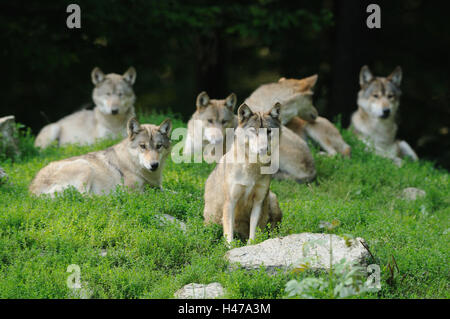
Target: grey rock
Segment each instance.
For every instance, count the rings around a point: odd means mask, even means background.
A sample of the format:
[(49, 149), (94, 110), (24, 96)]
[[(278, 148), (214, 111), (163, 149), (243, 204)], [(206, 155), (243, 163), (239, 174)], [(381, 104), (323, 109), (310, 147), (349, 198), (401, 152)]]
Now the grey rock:
[(209, 299), (220, 298), (225, 294), (224, 289), (220, 283), (215, 282), (207, 285), (203, 284), (192, 283), (186, 285), (180, 289), (174, 294), (177, 299)]
[[(319, 233), (303, 233), (299, 234), (294, 234), (284, 237), (269, 239), (259, 244), (236, 248), (229, 250), (224, 257), (232, 264), (232, 269), (238, 266), (247, 269), (257, 269), (263, 266), (268, 272), (272, 273), (279, 269), (287, 271), (297, 268), (306, 268), (302, 265), (306, 264), (308, 269), (317, 270), (325, 270), (329, 269), (330, 263), (330, 235)], [(348, 262), (354, 263), (358, 265), (365, 265), (369, 254), (366, 248), (361, 244), (362, 238), (346, 239), (336, 235), (331, 235), (332, 241), (332, 261), (333, 265), (337, 263), (343, 258)]]
[(407, 187), (409, 188), (405, 188), (402, 192), (402, 198), (410, 201), (414, 201), (419, 198), (424, 197), (426, 194), (427, 193), (423, 190), (417, 188), (411, 187)]
[(4, 170), (0, 167), (0, 184), (1, 184), (7, 181), (8, 180), (8, 176)]
[(16, 130), (15, 117), (11, 115), (10, 116), (2, 117), (0, 119), (0, 144), (6, 149), (10, 152), (17, 154), (19, 153), (18, 144), (15, 135)]
[(186, 232), (186, 224), (183, 222), (172, 216), (167, 214), (163, 214), (162, 216), (159, 216), (160, 220), (164, 222), (176, 223), (183, 231), (184, 232)]

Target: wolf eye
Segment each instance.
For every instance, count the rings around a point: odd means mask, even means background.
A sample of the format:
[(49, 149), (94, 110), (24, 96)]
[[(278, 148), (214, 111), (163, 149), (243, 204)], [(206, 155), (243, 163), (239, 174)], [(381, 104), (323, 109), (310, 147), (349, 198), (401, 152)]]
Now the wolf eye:
[(394, 98), (394, 95), (393, 94), (389, 94), (388, 97), (390, 99)]
[(146, 149), (146, 145), (144, 144), (140, 144), (140, 148), (142, 149)]
[(159, 142), (156, 146), (157, 149), (160, 149), (162, 146), (161, 142), (160, 144)]
[(373, 94), (374, 99), (375, 98), (379, 98), (379, 95), (377, 94)]
[(208, 119), (208, 121), (211, 125), (213, 123), (213, 119)]
[(226, 124), (227, 122), (227, 120), (222, 120), (221, 122), (222, 124)]

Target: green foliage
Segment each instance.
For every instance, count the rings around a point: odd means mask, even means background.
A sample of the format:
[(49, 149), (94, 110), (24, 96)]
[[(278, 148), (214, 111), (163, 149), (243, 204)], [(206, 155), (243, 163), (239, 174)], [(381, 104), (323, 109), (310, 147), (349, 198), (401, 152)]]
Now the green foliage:
[[(214, 166), (205, 164), (176, 164), (169, 160), (164, 170), (164, 192), (149, 188), (142, 192), (127, 192), (120, 188), (109, 196), (84, 196), (70, 189), (54, 199), (30, 196), (27, 187), (38, 170), (51, 161), (105, 148), (117, 141), (101, 141), (92, 147), (73, 145), (61, 148), (52, 147), (41, 152), (31, 152), (25, 159), (15, 162), (1, 160), (0, 165), (10, 177), (8, 183), (0, 186), (0, 298), (68, 298), (73, 296), (66, 286), (68, 264), (78, 264), (81, 269), (81, 283), (85, 282), (93, 293), (92, 298), (172, 298), (175, 291), (190, 282), (207, 283), (218, 281), (224, 286), (229, 298), (285, 298), (287, 282), (294, 280), (301, 285), (299, 291), (308, 293), (302, 297), (327, 298), (351, 295), (350, 287), (361, 285), (356, 273), (349, 272), (345, 264), (334, 268), (331, 285), (329, 273), (312, 274), (309, 270), (294, 273), (269, 275), (262, 269), (251, 271), (230, 271), (223, 257), (227, 250), (220, 225), (204, 226), (202, 219), (204, 183)], [(353, 148), (352, 159), (323, 156), (312, 146), (318, 174), (317, 181), (304, 185), (288, 181), (272, 181), (271, 190), (277, 194), (283, 215), (283, 220), (277, 233), (271, 234), (266, 231), (258, 233), (256, 243), (268, 238), (303, 232), (324, 232), (325, 221), (339, 220), (339, 225), (332, 232), (341, 236), (364, 238), (381, 270), (381, 291), (361, 294), (357, 298), (449, 298), (448, 281), (450, 190), (450, 177), (447, 172), (434, 169), (430, 162), (407, 163), (400, 169), (390, 161), (365, 152), (364, 147), (350, 132), (343, 130), (343, 135)], [(411, 203), (399, 197), (404, 187), (417, 187), (426, 191), (427, 195)], [(160, 222), (161, 214), (170, 214), (186, 223), (186, 234), (176, 224)], [(158, 113), (150, 113), (139, 117), (142, 122), (160, 123), (167, 115)], [(174, 119), (174, 127), (186, 126), (182, 121)], [(389, 269), (396, 270), (392, 277)], [(392, 262), (394, 255), (397, 267)]]

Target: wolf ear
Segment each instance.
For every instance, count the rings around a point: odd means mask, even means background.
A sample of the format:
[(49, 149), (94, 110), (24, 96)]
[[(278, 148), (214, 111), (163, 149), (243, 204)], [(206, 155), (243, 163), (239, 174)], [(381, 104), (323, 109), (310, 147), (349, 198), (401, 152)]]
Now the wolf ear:
[(197, 96), (196, 103), (197, 109), (199, 109), (205, 107), (209, 104), (210, 99), (208, 95), (205, 91), (203, 91)]
[(316, 84), (318, 79), (318, 75), (316, 74), (312, 75), (312, 76), (302, 79), (302, 82), (304, 82), (304, 86), (303, 89), (304, 91), (308, 90), (312, 90)]
[(268, 111), (268, 115), (275, 119), (280, 120), (281, 104), (278, 102), (274, 104), (274, 105), (270, 111)]
[(367, 84), (372, 81), (373, 77), (373, 76), (368, 66), (366, 65), (364, 65), (361, 69), (359, 79), (360, 85), (363, 86)]
[(169, 136), (172, 129), (172, 124), (171, 120), (167, 118), (159, 125), (159, 131), (164, 135), (165, 135)]
[(132, 140), (134, 139), (136, 135), (140, 132), (140, 124), (134, 116), (133, 118), (129, 119), (128, 123), (127, 124), (127, 129), (128, 137)]
[(94, 85), (98, 85), (100, 83), (105, 79), (105, 75), (104, 74), (99, 67), (96, 67), (92, 70), (91, 74), (91, 78)]
[(253, 114), (252, 110), (250, 108), (247, 104), (244, 103), (239, 107), (238, 112), (238, 120), (240, 123), (246, 120), (252, 116)]
[(123, 75), (123, 79), (131, 85), (133, 85), (135, 83), (136, 77), (136, 72), (135, 68), (131, 66)]
[(231, 110), (232, 112), (236, 106), (237, 98), (235, 93), (232, 93), (226, 98), (225, 102), (225, 106)]
[(390, 81), (395, 85), (398, 87), (399, 86), (400, 86), (402, 78), (402, 70), (400, 66), (397, 66), (394, 70), (387, 78)]

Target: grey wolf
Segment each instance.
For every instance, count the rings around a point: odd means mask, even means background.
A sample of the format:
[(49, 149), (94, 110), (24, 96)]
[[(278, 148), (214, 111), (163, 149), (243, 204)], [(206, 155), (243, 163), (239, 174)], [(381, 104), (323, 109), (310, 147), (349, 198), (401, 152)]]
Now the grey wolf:
[[(239, 143), (236, 138), (232, 144), (230, 150), (224, 155), (206, 181), (204, 197), (205, 201), (204, 212), (205, 224), (216, 223), (223, 225), (224, 234), (229, 244), (233, 239), (235, 232), (243, 238), (255, 239), (256, 227), (264, 228), (269, 223), (273, 226), (281, 220), (282, 214), (275, 194), (269, 190), (271, 178), (271, 174), (261, 174), (261, 166), (266, 165), (259, 161), (253, 162), (248, 159), (256, 153), (260, 155), (268, 150), (269, 143), (274, 148), (271, 137), (273, 129), (279, 129), (281, 125), (280, 118), (280, 104), (276, 103), (268, 112), (254, 112), (245, 103), (238, 108), (238, 129), (251, 133), (254, 137), (259, 138), (259, 134), (266, 134), (267, 144), (260, 143), (256, 148), (249, 142), (249, 138), (245, 138), (244, 143)], [(245, 160), (241, 162), (236, 159), (237, 153), (245, 155)]]
[[(223, 143), (223, 154), (225, 153), (226, 142), (224, 144), (226, 128), (235, 128), (237, 125), (237, 118), (234, 114), (234, 110), (237, 100), (236, 96), (233, 92), (226, 99), (211, 99), (206, 92), (201, 92), (196, 99), (196, 110), (189, 121), (187, 127), (188, 129), (185, 144), (183, 150), (184, 155), (202, 154), (204, 147), (208, 144), (215, 145)], [(196, 127), (199, 127), (199, 132), (196, 132)]]
[(374, 77), (367, 65), (363, 66), (360, 72), (360, 89), (357, 100), (358, 109), (353, 114), (351, 120), (351, 128), (361, 140), (378, 154), (384, 157), (390, 158), (400, 165), (403, 157), (408, 157), (415, 161), (419, 158), (409, 144), (405, 141), (396, 139), (396, 135), (398, 127), (396, 123), (396, 116), (399, 106), (401, 91), (400, 86), (402, 78), (402, 70), (398, 65), (388, 77)]
[(96, 194), (108, 193), (114, 190), (117, 185), (123, 185), (133, 189), (141, 190), (146, 185), (161, 188), (163, 166), (166, 158), (170, 152), (170, 134), (172, 127), (171, 121), (167, 118), (158, 126), (150, 124), (141, 124), (133, 117), (127, 124), (128, 137), (119, 143), (104, 150), (53, 162), (41, 169), (31, 183), (29, 189), (34, 195), (47, 194), (54, 195), (55, 192), (61, 192), (68, 187), (72, 186), (80, 192)]
[(135, 115), (134, 107), (135, 97), (132, 87), (136, 79), (136, 71), (132, 66), (122, 75), (112, 73), (105, 75), (97, 66), (91, 73), (92, 82), (95, 86), (92, 95), (96, 107), (92, 110), (81, 110), (65, 117), (54, 123), (49, 124), (43, 127), (37, 136), (35, 142), (35, 146), (44, 148), (56, 141), (60, 145), (71, 143), (88, 144), (93, 144), (96, 139), (102, 139), (108, 137), (114, 138), (126, 136), (126, 125), (128, 120)]

